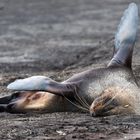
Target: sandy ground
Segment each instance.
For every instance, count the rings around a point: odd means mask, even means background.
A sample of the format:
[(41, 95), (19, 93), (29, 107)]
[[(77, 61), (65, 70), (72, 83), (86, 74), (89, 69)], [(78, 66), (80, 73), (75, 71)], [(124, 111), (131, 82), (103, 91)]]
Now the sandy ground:
[[(106, 65), (112, 56), (113, 44), (113, 37), (117, 28), (117, 26), (124, 10), (132, 0), (55, 0), (0, 0), (0, 88), (1, 96), (8, 94), (11, 92), (6, 90), (6, 85), (15, 79), (22, 78), (33, 75), (46, 75), (58, 81), (66, 79), (75, 73), (91, 68), (95, 68)], [(53, 139), (112, 139), (119, 139), (121, 140), (126, 139), (140, 139), (140, 116), (135, 115), (127, 116), (115, 116), (95, 118), (91, 117), (89, 114), (77, 113), (67, 113), (32, 114), (16, 114), (0, 113), (0, 139), (31, 139), (35, 140), (46, 139), (48, 140)], [(138, 81), (140, 83), (140, 38), (140, 30), (138, 34), (138, 39), (135, 47), (133, 61), (133, 68)], [(140, 9), (140, 4), (139, 0), (133, 0), (137, 3)]]

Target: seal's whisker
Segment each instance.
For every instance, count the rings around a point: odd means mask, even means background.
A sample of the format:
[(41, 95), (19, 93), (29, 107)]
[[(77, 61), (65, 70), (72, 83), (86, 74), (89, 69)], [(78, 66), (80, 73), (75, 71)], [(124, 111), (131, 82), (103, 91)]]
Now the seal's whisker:
[[(89, 109), (86, 104), (82, 100), (79, 96), (77, 92), (76, 87), (74, 89), (75, 92), (74, 93), (76, 93), (76, 94), (79, 100), (77, 101), (79, 103), (78, 101), (80, 101), (80, 104), (79, 105), (71, 101), (70, 99), (67, 98), (64, 94), (62, 94), (68, 102), (69, 101), (72, 104), (78, 108), (83, 109), (83, 110), (89, 111)], [(76, 100), (76, 98), (75, 99)], [(70, 88), (70, 87), (69, 87)], [(81, 105), (80, 105), (81, 104)], [(82, 106), (83, 105), (83, 106)]]
[(86, 104), (82, 99), (77, 92), (77, 90), (75, 86), (74, 88), (75, 93), (74, 91), (75, 95), (76, 93), (76, 97), (78, 97), (78, 99), (77, 101), (75, 97), (75, 99), (78, 103), (82, 105), (86, 108), (89, 109), (89, 106), (87, 105)]
[(74, 89), (76, 94), (79, 99), (78, 101), (82, 101), (80, 103), (84, 106), (89, 109), (89, 106), (87, 102), (86, 101), (85, 102), (83, 98), (78, 95), (76, 88)]
[(89, 109), (90, 106), (84, 97), (82, 98), (85, 103)]
[(87, 108), (77, 104), (68, 99), (68, 98), (64, 96), (65, 98), (65, 99), (78, 108), (82, 109), (86, 111), (89, 111)]
[(77, 97), (79, 97), (86, 107), (89, 109), (90, 106), (89, 105), (85, 98), (81, 96), (82, 97), (79, 96), (77, 92), (76, 91)]

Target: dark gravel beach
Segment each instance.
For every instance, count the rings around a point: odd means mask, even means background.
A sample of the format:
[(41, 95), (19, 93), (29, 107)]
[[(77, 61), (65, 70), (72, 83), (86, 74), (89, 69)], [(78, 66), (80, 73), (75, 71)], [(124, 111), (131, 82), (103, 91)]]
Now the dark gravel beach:
[[(66, 79), (75, 73), (77, 73), (92, 68), (103, 67), (108, 63), (112, 55), (114, 39), (114, 35), (124, 10), (132, 0), (55, 0), (0, 0), (0, 90), (1, 96), (9, 94), (12, 92), (6, 90), (7, 84), (18, 78), (24, 78), (33, 75), (45, 75), (59, 81)], [(66, 139), (78, 139), (76, 140), (85, 139), (103, 139), (124, 140), (133, 139), (137, 140), (140, 139), (140, 116), (136, 115), (120, 116), (114, 116), (94, 118), (89, 115), (91, 114), (79, 113), (74, 113), (64, 112), (66, 113), (30, 114), (18, 114), (0, 113), (0, 140), (17, 139), (48, 140), (57, 139), (61, 140)], [(139, 31), (133, 55), (133, 69), (139, 84), (140, 84), (140, 31)], [(140, 0), (133, 0), (133, 2), (136, 2), (140, 8)]]

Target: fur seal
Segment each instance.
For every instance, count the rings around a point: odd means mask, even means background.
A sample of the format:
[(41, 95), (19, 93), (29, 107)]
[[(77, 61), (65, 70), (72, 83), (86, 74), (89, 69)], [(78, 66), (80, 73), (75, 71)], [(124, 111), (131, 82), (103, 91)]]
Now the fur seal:
[(113, 56), (107, 67), (103, 68), (93, 69), (82, 72), (73, 76), (67, 80), (59, 83), (47, 77), (43, 76), (35, 76), (23, 79), (16, 80), (8, 85), (7, 88), (17, 92), (9, 96), (3, 97), (0, 100), (0, 110), (1, 112), (5, 111), (13, 113), (35, 111), (51, 112), (66, 111), (77, 111), (82, 110), (90, 112), (92, 116), (101, 116), (118, 114), (125, 113), (139, 113), (140, 115), (140, 110), (139, 106), (140, 102), (139, 98), (140, 98), (139, 88), (137, 84), (136, 80), (131, 67), (133, 49), (136, 39), (138, 24), (138, 8), (135, 3), (131, 3), (128, 8), (124, 13), (119, 26), (117, 32), (115, 36), (115, 40)]

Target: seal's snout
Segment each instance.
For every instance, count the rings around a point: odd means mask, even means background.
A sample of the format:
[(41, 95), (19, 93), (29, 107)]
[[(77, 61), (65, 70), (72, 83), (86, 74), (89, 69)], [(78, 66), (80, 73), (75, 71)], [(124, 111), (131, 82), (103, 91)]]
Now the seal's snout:
[(103, 100), (102, 100), (99, 98), (97, 98), (92, 104), (90, 108), (90, 112), (91, 116), (96, 117), (96, 116), (100, 116), (102, 113), (100, 112), (103, 112), (103, 108), (104, 108), (103, 104)]
[(105, 111), (106, 113), (104, 105), (99, 104), (101, 105), (96, 104), (98, 105), (93, 104), (90, 108), (90, 113), (92, 117), (100, 116), (104, 116)]
[(100, 111), (92, 109), (91, 111), (90, 109), (90, 115), (93, 117), (102, 116)]

